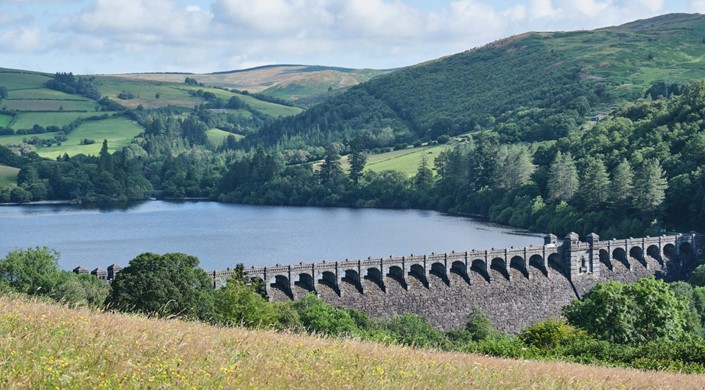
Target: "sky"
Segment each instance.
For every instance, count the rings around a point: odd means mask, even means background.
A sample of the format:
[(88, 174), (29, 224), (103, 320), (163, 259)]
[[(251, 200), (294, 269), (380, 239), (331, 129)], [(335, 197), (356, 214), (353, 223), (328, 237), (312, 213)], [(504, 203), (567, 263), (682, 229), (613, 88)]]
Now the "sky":
[(673, 12), (705, 13), (705, 0), (443, 0), (431, 1), (407, 0), (0, 0), (0, 67), (52, 72), (73, 72), (79, 74), (94, 74), (144, 72), (188, 72), (201, 73), (241, 69), (270, 64), (302, 64), (362, 68), (388, 69), (411, 65), (481, 46), (492, 41), (528, 31), (561, 31), (599, 28)]

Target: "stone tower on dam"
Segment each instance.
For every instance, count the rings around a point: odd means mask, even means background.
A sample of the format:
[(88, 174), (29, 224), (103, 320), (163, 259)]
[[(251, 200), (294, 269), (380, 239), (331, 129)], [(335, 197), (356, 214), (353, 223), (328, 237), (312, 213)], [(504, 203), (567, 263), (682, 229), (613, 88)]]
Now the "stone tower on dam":
[[(428, 318), (433, 325), (443, 328), (463, 327), (471, 311), (477, 307), (490, 317), (498, 329), (513, 333), (542, 319), (559, 315), (562, 307), (583, 294), (599, 282), (613, 280), (629, 283), (650, 275), (669, 280), (681, 278), (705, 245), (705, 236), (696, 233), (637, 238), (602, 240), (595, 234), (589, 234), (583, 242), (577, 234), (572, 233), (561, 239), (549, 234), (542, 245), (519, 248), (476, 250), (464, 252), (345, 261), (252, 268), (247, 270), (249, 277), (263, 280), (270, 299), (277, 300), (297, 299), (313, 291), (330, 304), (360, 310), (377, 317), (414, 313)], [(231, 270), (211, 272), (215, 286), (222, 285), (232, 274)]]

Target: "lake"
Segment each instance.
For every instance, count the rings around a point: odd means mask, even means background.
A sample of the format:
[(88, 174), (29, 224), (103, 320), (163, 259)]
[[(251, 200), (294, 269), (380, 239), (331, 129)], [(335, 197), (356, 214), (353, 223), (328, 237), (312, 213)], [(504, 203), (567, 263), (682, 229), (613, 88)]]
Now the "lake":
[(212, 202), (182, 202), (149, 201), (114, 207), (51, 205), (0, 206), (0, 258), (15, 249), (45, 246), (61, 252), (60, 266), (67, 270), (82, 265), (90, 270), (115, 263), (126, 266), (132, 258), (143, 252), (181, 252), (197, 256), (203, 268), (209, 270), (232, 267), (238, 263), (252, 266), (340, 260), (436, 253), (543, 244), (542, 235), (489, 223), (465, 217), (454, 216), (432, 211), (330, 208), (313, 208), (237, 205)]

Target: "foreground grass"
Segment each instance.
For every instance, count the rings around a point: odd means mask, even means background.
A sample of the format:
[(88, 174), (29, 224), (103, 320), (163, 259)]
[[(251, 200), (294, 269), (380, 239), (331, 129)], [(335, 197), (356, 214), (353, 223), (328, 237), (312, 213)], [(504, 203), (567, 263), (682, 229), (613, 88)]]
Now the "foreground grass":
[(705, 376), (686, 375), (577, 365), (564, 363), (515, 361), (455, 353), (444, 353), (386, 346), (367, 342), (322, 339), (315, 337), (238, 329), (229, 329), (172, 320), (152, 320), (135, 316), (74, 310), (48, 303), (34, 302), (19, 298), (0, 297), (0, 388), (147, 388), (170, 387), (209, 388), (471, 388), (665, 388), (684, 389), (705, 387)]

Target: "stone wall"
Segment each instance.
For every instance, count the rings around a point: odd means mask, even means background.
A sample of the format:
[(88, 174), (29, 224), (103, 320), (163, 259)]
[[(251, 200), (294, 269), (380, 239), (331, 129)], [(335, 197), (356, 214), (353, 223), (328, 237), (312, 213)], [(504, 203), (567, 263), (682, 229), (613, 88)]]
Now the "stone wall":
[[(432, 325), (445, 329), (462, 328), (473, 308), (479, 308), (491, 319), (497, 329), (513, 334), (543, 319), (560, 316), (561, 308), (581, 296), (599, 282), (612, 281), (631, 283), (640, 278), (652, 276), (668, 280), (681, 279), (705, 243), (704, 237), (695, 234), (602, 241), (595, 234), (588, 237), (589, 242), (581, 242), (573, 232), (560, 242), (553, 236), (546, 237), (546, 246), (469, 252), (406, 258), (367, 260), (351, 262), (254, 268), (250, 274), (267, 280), (269, 297), (274, 300), (297, 299), (313, 290), (329, 304), (360, 310), (374, 317), (386, 317), (412, 313), (428, 318)], [(476, 267), (473, 260), (484, 253), (485, 265), (491, 265), (489, 276), (483, 266)], [(391, 269), (400, 265), (404, 272), (397, 277), (392, 275)], [(214, 281), (227, 276), (227, 271), (213, 273)], [(624, 258), (616, 258), (611, 254), (619, 252), (621, 247), (626, 249)], [(681, 253), (681, 245), (695, 248), (693, 252)], [(368, 267), (377, 267), (375, 273), (369, 273)], [(540, 261), (528, 261), (527, 257), (536, 258)], [(665, 253), (670, 245), (673, 252)], [(458, 269), (464, 258), (465, 266)]]

